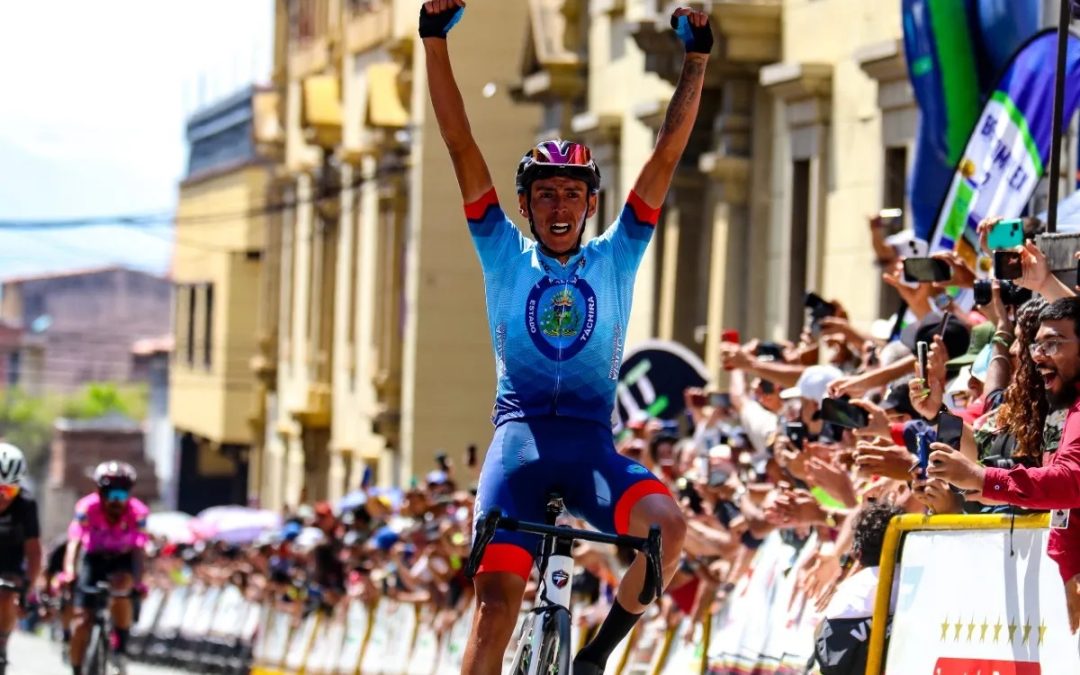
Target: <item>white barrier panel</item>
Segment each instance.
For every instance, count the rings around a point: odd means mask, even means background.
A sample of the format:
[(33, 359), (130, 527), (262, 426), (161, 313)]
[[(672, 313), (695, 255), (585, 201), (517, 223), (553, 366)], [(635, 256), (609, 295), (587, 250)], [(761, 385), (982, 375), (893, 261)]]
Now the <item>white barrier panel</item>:
[(290, 614), (279, 610), (273, 610), (263, 641), (262, 659), (257, 665), (273, 669), (280, 667), (284, 662), (289, 650), (292, 618)]
[(159, 614), (163, 608), (168, 594), (163, 589), (155, 587), (149, 590), (141, 605), (139, 619), (132, 627), (131, 632), (132, 636), (144, 636), (148, 635), (152, 632)]
[(622, 672), (625, 675), (651, 675), (657, 671), (662, 657), (667, 638), (667, 630), (665, 621), (657, 616), (658, 611), (655, 603), (648, 608), (646, 615), (641, 621), (635, 640), (629, 654), (626, 665)]
[(302, 670), (311, 645), (314, 639), (320, 618), (317, 613), (312, 613), (302, 621), (301, 625), (293, 633), (288, 649), (288, 653), (284, 664), (287, 671), (296, 673)]
[(199, 621), (200, 614), (207, 596), (207, 588), (200, 586), (188, 586), (189, 590), (186, 603), (181, 621), (178, 627), (180, 635), (186, 639), (196, 639), (194, 632), (194, 627)]
[(799, 598), (791, 602), (796, 578), (793, 569), (813, 548), (813, 538), (804, 546), (800, 555), (794, 547), (784, 543), (777, 532), (768, 536), (759, 548), (752, 563), (750, 574), (742, 579), (731, 593), (721, 611), (713, 617), (708, 650), (708, 673), (719, 674), (756, 672), (760, 669), (770, 673), (801, 673), (813, 652), (813, 632), (816, 622)]
[(405, 672), (416, 634), (417, 622), (416, 606), (408, 603), (387, 602), (394, 605), (390, 615), (390, 638), (384, 658), (384, 664), (382, 670), (382, 675), (401, 675)]
[(696, 625), (693, 631), (692, 638), (689, 642), (684, 638), (690, 628), (691, 619), (685, 617), (680, 623), (672, 639), (668, 655), (660, 672), (666, 675), (680, 675), (688, 673), (703, 673), (705, 661), (705, 647), (704, 643), (706, 636), (705, 626), (701, 624)]
[(349, 600), (346, 610), (346, 627), (344, 637), (336, 663), (336, 672), (345, 675), (353, 675), (359, 667), (365, 640), (369, 629), (370, 613), (363, 603), (359, 599), (353, 598)]
[(959, 675), (967, 672), (1033, 674), (1080, 673), (1080, 643), (1077, 636), (1070, 634), (1062, 582), (1056, 565), (1045, 554), (1048, 530), (1017, 529), (1010, 535), (1009, 530), (915, 531), (907, 533), (897, 574), (900, 585), (885, 666), (885, 674), (933, 673), (937, 675)]
[(253, 665), (263, 666), (269, 663), (269, 659), (268, 652), (270, 643), (269, 636), (273, 629), (272, 625), (274, 620), (275, 614), (271, 603), (265, 603), (261, 608), (258, 614), (258, 620), (257, 629), (252, 647), (252, 655)]
[(331, 675), (335, 673), (345, 635), (345, 614), (342, 607), (329, 621), (324, 617), (317, 632), (304, 668), (305, 675)]
[(430, 675), (435, 672), (439, 655), (439, 640), (433, 625), (433, 612), (429, 608), (421, 613), (419, 623), (416, 629), (416, 635), (409, 660), (409, 664), (405, 672), (409, 675)]
[(464, 652), (473, 620), (474, 609), (470, 607), (452, 627), (444, 638), (438, 664), (437, 675), (460, 675)]
[(230, 640), (237, 640), (244, 625), (248, 607), (241, 591), (234, 586), (230, 585), (221, 590), (215, 611), (207, 633), (209, 637)]

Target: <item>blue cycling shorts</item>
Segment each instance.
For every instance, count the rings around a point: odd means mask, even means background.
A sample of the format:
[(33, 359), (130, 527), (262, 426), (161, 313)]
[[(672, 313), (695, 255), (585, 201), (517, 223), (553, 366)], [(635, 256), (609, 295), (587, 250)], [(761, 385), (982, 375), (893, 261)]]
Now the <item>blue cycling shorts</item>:
[[(543, 523), (548, 497), (553, 491), (560, 494), (568, 511), (603, 532), (625, 534), (629, 528), (631, 510), (645, 495), (660, 494), (671, 497), (670, 490), (642, 465), (616, 452), (610, 428), (592, 421), (553, 416), (506, 421), (498, 426), (481, 470), (476, 503), (476, 523), (491, 507), (498, 507), (503, 514), (520, 520)], [(536, 535), (498, 530), (486, 551), (477, 572), (510, 572), (528, 580), (540, 538)]]

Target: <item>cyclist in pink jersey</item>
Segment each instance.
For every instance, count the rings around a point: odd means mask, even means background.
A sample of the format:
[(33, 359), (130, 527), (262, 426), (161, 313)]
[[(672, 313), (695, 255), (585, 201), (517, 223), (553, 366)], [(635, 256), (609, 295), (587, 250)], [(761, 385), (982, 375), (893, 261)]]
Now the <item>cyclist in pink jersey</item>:
[[(71, 641), (70, 662), (76, 675), (80, 672), (92, 622), (94, 596), (86, 593), (100, 582), (107, 582), (113, 594), (129, 593), (142, 586), (144, 547), (147, 542), (146, 522), (149, 512), (147, 506), (129, 494), (137, 478), (134, 469), (126, 463), (111, 461), (100, 464), (95, 470), (94, 478), (99, 490), (77, 501), (74, 518), (68, 529), (68, 543), (64, 565), (65, 576), (74, 581), (75, 614)], [(117, 634), (116, 661), (122, 672), (128, 634), (133, 621), (133, 608), (130, 596), (111, 598), (110, 610)]]

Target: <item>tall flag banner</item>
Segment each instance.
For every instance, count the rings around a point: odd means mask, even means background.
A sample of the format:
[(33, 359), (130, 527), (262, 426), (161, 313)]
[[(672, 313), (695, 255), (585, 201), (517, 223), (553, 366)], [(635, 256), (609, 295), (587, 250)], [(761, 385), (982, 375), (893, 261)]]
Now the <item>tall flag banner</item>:
[(1042, 21), (1042, 3), (1005, 0), (901, 0), (905, 54), (913, 89), (920, 111), (908, 190), (912, 222), (916, 236), (928, 241), (932, 235), (939, 208), (982, 103), (1019, 47), (1037, 31)]
[[(974, 252), (978, 248), (977, 225), (986, 216), (1018, 217), (1029, 201), (1042, 175), (1050, 153), (1056, 54), (1056, 29), (1051, 28), (1036, 34), (1016, 52), (988, 99), (970, 134), (965, 148), (954, 169), (950, 185), (938, 211), (930, 243), (930, 251), (961, 248), (964, 243)], [(1070, 34), (1067, 50), (1064, 119), (1071, 119), (1076, 110), (1080, 88), (1080, 40)]]

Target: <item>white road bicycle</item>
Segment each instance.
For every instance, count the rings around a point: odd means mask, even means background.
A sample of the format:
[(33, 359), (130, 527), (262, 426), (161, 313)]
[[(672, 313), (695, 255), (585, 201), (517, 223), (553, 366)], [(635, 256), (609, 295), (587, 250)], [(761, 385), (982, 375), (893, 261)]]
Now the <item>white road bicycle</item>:
[(541, 581), (538, 589), (536, 605), (530, 610), (517, 635), (510, 674), (515, 675), (571, 675), (571, 611), (570, 606), (574, 563), (571, 552), (575, 540), (588, 541), (632, 548), (646, 556), (646, 579), (638, 600), (647, 605), (662, 595), (662, 546), (659, 526), (652, 526), (647, 537), (608, 534), (559, 526), (555, 524), (565, 508), (560, 494), (550, 494), (546, 511), (546, 523), (530, 523), (503, 516), (498, 508), (489, 510), (478, 523), (474, 543), (465, 571), (470, 579), (474, 576), (487, 546), (498, 529), (541, 535), (541, 539), (535, 560)]

